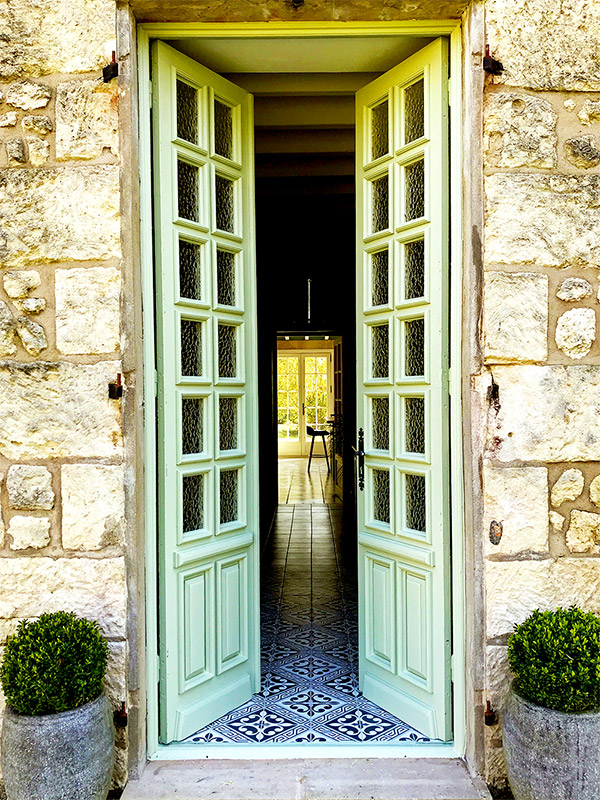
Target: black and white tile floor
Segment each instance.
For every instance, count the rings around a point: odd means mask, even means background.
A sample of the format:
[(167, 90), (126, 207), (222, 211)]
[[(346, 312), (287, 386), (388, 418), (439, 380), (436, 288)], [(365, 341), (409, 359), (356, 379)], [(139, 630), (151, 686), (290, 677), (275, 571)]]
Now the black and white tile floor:
[[(323, 501), (317, 493), (300, 503), (283, 503), (279, 509), (263, 552), (261, 598), (262, 690), (244, 704), (188, 738), (186, 742), (211, 743), (323, 743), (429, 741), (423, 735), (362, 696), (358, 688), (357, 601), (354, 536), (344, 537), (341, 504)], [(315, 474), (323, 472), (321, 466), (313, 467)]]

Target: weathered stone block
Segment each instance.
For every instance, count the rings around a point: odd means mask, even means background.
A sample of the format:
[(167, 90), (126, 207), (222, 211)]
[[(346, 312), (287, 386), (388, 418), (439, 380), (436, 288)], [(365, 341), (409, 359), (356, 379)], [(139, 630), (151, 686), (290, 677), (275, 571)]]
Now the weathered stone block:
[(498, 386), (499, 406), (495, 430), (490, 432), (497, 440), (494, 452), (500, 461), (538, 461), (545, 462), (600, 461), (600, 430), (597, 423), (600, 413), (600, 366), (587, 365), (551, 366), (516, 365), (495, 367), (493, 371), (494, 378)]
[(44, 164), (48, 161), (50, 153), (50, 146), (49, 142), (42, 139), (37, 136), (29, 136), (26, 137), (29, 154), (29, 160), (32, 165), (36, 167), (42, 166)]
[(511, 0), (485, 0), (487, 37), (492, 54), (502, 62), (504, 67), (502, 82), (508, 85), (528, 87), (539, 90), (555, 90), (600, 91), (600, 71), (598, 67), (598, 40), (600, 36), (600, 13), (597, 3), (586, 0), (573, 0), (567, 3), (560, 0)]
[(50, 519), (42, 517), (32, 517), (16, 515), (11, 518), (8, 531), (12, 539), (10, 546), (11, 550), (20, 550), (32, 548), (39, 549), (48, 545), (50, 541)]
[(548, 305), (548, 277), (542, 274), (532, 273), (516, 273), (490, 272), (485, 275), (484, 294), (484, 350), (485, 358), (488, 363), (545, 361), (547, 358)]
[(56, 154), (58, 160), (75, 159), (90, 159), (101, 155), (105, 148), (111, 151), (114, 155), (118, 155), (118, 96), (116, 86), (103, 83), (101, 79), (95, 80), (71, 81), (60, 84), (57, 90), (56, 113)]
[(106, 675), (104, 685), (105, 690), (113, 709), (117, 709), (121, 707), (121, 703), (127, 700), (127, 642), (108, 642), (109, 656)]
[(564, 301), (578, 301), (592, 296), (593, 288), (587, 279), (572, 277), (563, 280), (557, 290), (556, 294), (558, 298)]
[(520, 94), (488, 92), (485, 97), (484, 122), (484, 151), (487, 164), (503, 168), (528, 166), (542, 168), (553, 168), (557, 162), (557, 137), (556, 133), (557, 115), (550, 103), (542, 98)]
[(4, 289), (10, 298), (25, 298), (31, 291), (39, 286), (41, 282), (39, 271), (34, 270), (21, 270), (17, 271), (9, 271), (4, 274), (3, 279)]
[(572, 510), (570, 518), (570, 523), (566, 533), (566, 543), (570, 552), (575, 553), (600, 553), (600, 515), (578, 510)]
[(0, 358), (4, 358), (12, 356), (16, 353), (16, 347), (15, 340), (16, 332), (14, 318), (8, 306), (4, 301), (0, 300)]
[(44, 466), (26, 465), (12, 465), (8, 470), (6, 482), (9, 498), (10, 508), (30, 510), (43, 509), (48, 510), (53, 508), (55, 496), (52, 486), (52, 476), (49, 470)]
[(121, 369), (118, 361), (88, 365), (37, 362), (31, 364), (8, 362), (0, 363), (0, 395), (3, 399), (0, 417), (0, 453), (11, 460), (52, 458), (57, 457), (109, 457), (121, 454), (122, 442), (120, 426), (120, 403), (108, 399), (107, 385)]
[(17, 123), (17, 112), (8, 112), (0, 115), (0, 127), (15, 127)]
[(23, 314), (28, 314), (35, 315), (44, 311), (46, 307), (46, 302), (45, 298), (33, 297), (29, 297), (21, 300), (14, 300), (14, 306)]
[(52, 121), (49, 117), (42, 115), (25, 115), (22, 120), (22, 127), (24, 131), (39, 135), (44, 136), (53, 131), (53, 125)]
[(21, 164), (27, 162), (27, 152), (24, 140), (18, 137), (6, 140), (5, 144), (7, 156), (11, 164)]
[(99, 268), (56, 270), (56, 325), (57, 347), (61, 352), (71, 354), (85, 354), (110, 353), (119, 349), (120, 339), (120, 272), (115, 268)]
[(35, 557), (0, 559), (0, 584), (3, 588), (0, 598), (0, 641), (7, 631), (13, 631), (15, 620), (38, 616), (41, 612), (71, 611), (99, 622), (105, 635), (117, 639), (124, 638), (126, 630), (126, 593), (124, 559), (120, 557), (103, 559), (79, 558), (52, 558), (40, 556)]
[(486, 648), (486, 685), (487, 695), (490, 700), (493, 707), (500, 710), (503, 707), (505, 698), (508, 692), (511, 680), (511, 674), (508, 659), (507, 647), (503, 646), (495, 646), (493, 645)]
[(118, 165), (98, 165), (56, 169), (51, 168), (6, 170), (0, 174), (0, 266), (11, 267), (44, 262), (79, 260), (106, 260), (120, 255), (119, 187)]
[(600, 100), (594, 100), (587, 98), (578, 114), (578, 119), (583, 126), (588, 126), (597, 121), (600, 120)]
[(68, 550), (79, 550), (94, 551), (110, 545), (121, 544), (124, 527), (124, 475), (122, 466), (113, 466), (82, 464), (64, 465), (61, 470), (62, 480), (62, 537), (63, 547)]
[(569, 139), (565, 142), (564, 147), (565, 156), (569, 162), (580, 168), (587, 169), (597, 166), (600, 162), (600, 152), (596, 145), (595, 137), (591, 136), (581, 136)]
[(52, 89), (48, 86), (28, 80), (9, 85), (5, 101), (9, 104), (24, 110), (31, 110), (41, 108), (47, 106), (51, 99), (52, 95)]
[(555, 340), (558, 348), (565, 354), (574, 359), (579, 359), (588, 354), (596, 337), (596, 318), (595, 311), (590, 308), (574, 308), (564, 313), (558, 318), (555, 334)]
[(589, 492), (591, 502), (598, 507), (600, 507), (600, 474), (599, 476), (594, 477), (590, 483)]
[(600, 267), (600, 175), (564, 176), (553, 175), (497, 173), (486, 177), (486, 209), (485, 260), (487, 264), (536, 264), (547, 267), (585, 266)]
[(549, 516), (550, 524), (554, 532), (558, 533), (562, 532), (566, 520), (564, 516), (560, 514), (555, 511), (550, 511)]
[[(548, 476), (546, 467), (498, 468), (486, 466), (484, 470), (484, 515), (485, 549), (487, 554), (517, 554), (534, 553), (539, 554), (548, 552)], [(502, 535), (495, 545), (492, 541), (498, 538), (488, 535), (494, 522), (501, 527)]]
[(35, 357), (39, 356), (42, 351), (47, 348), (48, 344), (44, 329), (40, 324), (24, 316), (16, 317), (15, 324), (16, 331), (19, 336), (24, 347), (29, 354)]
[(584, 477), (582, 472), (578, 469), (573, 468), (564, 471), (556, 481), (552, 487), (550, 498), (551, 504), (555, 509), (567, 501), (572, 501), (581, 496), (584, 486)]

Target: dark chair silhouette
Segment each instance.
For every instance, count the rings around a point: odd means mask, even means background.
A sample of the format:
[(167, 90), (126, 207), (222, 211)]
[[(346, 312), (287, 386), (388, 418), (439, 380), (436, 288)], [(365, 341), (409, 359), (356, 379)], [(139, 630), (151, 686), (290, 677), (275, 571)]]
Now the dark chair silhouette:
[(326, 436), (328, 436), (330, 432), (325, 430), (317, 430), (307, 424), (307, 434), (312, 437), (310, 451), (308, 466), (308, 471), (310, 472), (311, 465), (313, 454), (315, 439), (318, 436), (322, 438), (324, 449), (328, 472), (331, 472), (328, 455), (326, 440)]

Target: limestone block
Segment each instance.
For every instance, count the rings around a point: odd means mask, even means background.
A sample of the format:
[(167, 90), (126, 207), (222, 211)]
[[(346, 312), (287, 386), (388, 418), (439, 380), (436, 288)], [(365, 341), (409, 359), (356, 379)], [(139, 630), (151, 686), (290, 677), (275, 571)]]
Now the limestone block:
[(500, 441), (495, 451), (496, 456), (501, 462), (520, 461), (560, 462), (600, 460), (600, 432), (597, 421), (600, 410), (600, 366), (590, 365), (546, 366), (522, 365), (504, 366), (494, 366), (493, 374), (498, 387), (499, 408), (492, 434)]
[(119, 362), (111, 361), (90, 365), (37, 362), (28, 364), (12, 362), (0, 363), (0, 396), (2, 400), (2, 413), (0, 417), (0, 454), (11, 460), (36, 459), (63, 457), (110, 457), (120, 455), (123, 446), (120, 425), (120, 403), (108, 399), (107, 385), (121, 369)]
[(564, 525), (565, 521), (565, 517), (555, 511), (550, 511), (549, 516), (550, 524), (554, 532), (558, 533), (562, 532)]
[(114, 155), (118, 155), (118, 97), (116, 83), (106, 84), (100, 79), (60, 83), (57, 90), (56, 113), (56, 156), (58, 160), (75, 159), (90, 159), (101, 155), (105, 148), (111, 151)]
[(38, 167), (42, 165), (48, 161), (50, 153), (50, 146), (49, 142), (44, 140), (37, 136), (29, 136), (26, 137), (29, 154), (29, 158), (30, 162), (33, 166)]
[(16, 126), (17, 122), (17, 116), (16, 112), (8, 112), (0, 115), (0, 127), (12, 127)]
[(4, 274), (3, 279), (4, 289), (10, 298), (25, 298), (31, 291), (39, 286), (41, 282), (39, 271), (31, 270), (21, 270), (17, 271), (9, 271)]
[(35, 357), (39, 356), (42, 351), (47, 348), (48, 344), (43, 327), (38, 323), (24, 316), (20, 316), (15, 321), (15, 327), (23, 345), (28, 353)]
[(50, 519), (43, 517), (31, 517), (18, 515), (11, 518), (8, 531), (12, 538), (10, 546), (11, 550), (21, 550), (31, 548), (39, 549), (48, 545), (50, 541)]
[(591, 502), (598, 507), (600, 507), (600, 474), (591, 481), (589, 489), (589, 493)]
[(497, 173), (486, 177), (486, 207), (485, 258), (486, 264), (532, 264), (548, 267), (585, 266), (600, 267), (600, 175), (563, 176), (555, 175)]
[(563, 280), (557, 290), (556, 294), (558, 298), (564, 301), (578, 301), (590, 297), (593, 292), (593, 286), (584, 278), (571, 277)]
[(0, 5), (0, 30), (4, 32), (0, 44), (0, 80), (8, 80), (25, 76), (39, 76), (52, 73), (73, 73), (97, 70), (109, 60), (111, 50), (115, 50), (115, 4), (109, 0), (69, 0), (68, 7), (53, 0), (13, 0)]
[(595, 136), (581, 136), (573, 138), (567, 140), (564, 145), (564, 150), (565, 156), (569, 162), (580, 168), (587, 169), (596, 166), (600, 163), (600, 151), (596, 146)]
[(86, 354), (109, 353), (118, 350), (120, 342), (120, 273), (118, 269), (110, 267), (60, 269), (56, 271), (56, 327), (57, 347), (62, 353), (75, 354)]
[[(484, 511), (485, 549), (487, 554), (507, 554), (514, 555), (528, 553), (540, 554), (548, 552), (548, 477), (546, 468), (536, 467), (498, 468), (486, 466), (484, 470)], [(493, 521), (502, 524), (502, 536), (496, 545), (487, 534)]]
[(578, 510), (572, 510), (570, 518), (570, 523), (566, 533), (566, 543), (570, 552), (575, 553), (600, 553), (600, 515)]
[(518, 273), (488, 272), (485, 277), (484, 292), (484, 350), (485, 358), (488, 363), (545, 361), (547, 358), (548, 305), (548, 277), (542, 274), (532, 273)]
[(16, 346), (15, 342), (16, 330), (13, 315), (5, 302), (0, 299), (0, 358), (4, 358), (12, 356), (16, 353)]
[(46, 307), (46, 302), (45, 298), (34, 297), (30, 297), (20, 300), (14, 300), (14, 306), (23, 314), (28, 314), (35, 315), (43, 312)]
[(52, 484), (52, 476), (49, 470), (44, 466), (24, 465), (12, 465), (8, 470), (6, 483), (9, 497), (10, 508), (31, 510), (42, 509), (48, 510), (53, 508), (55, 499)]
[(113, 709), (117, 709), (121, 707), (121, 703), (127, 700), (127, 642), (108, 642), (109, 655), (104, 685), (105, 690)]
[(18, 137), (6, 140), (5, 144), (7, 156), (10, 163), (19, 164), (25, 163), (27, 160), (27, 153), (24, 140)]
[(487, 696), (494, 708), (499, 709), (503, 707), (505, 698), (509, 688), (511, 680), (511, 674), (508, 659), (507, 647), (503, 646), (495, 646), (494, 645), (486, 647), (486, 684)]
[(553, 168), (557, 162), (557, 137), (556, 133), (557, 115), (549, 102), (539, 97), (510, 93), (486, 93), (484, 116), (484, 148), (487, 164), (500, 167), (526, 167)]
[(47, 106), (52, 96), (52, 92), (51, 87), (28, 80), (10, 85), (7, 91), (6, 102), (9, 104), (24, 110), (31, 110), (41, 108)]
[(126, 631), (126, 593), (124, 561), (123, 557), (102, 559), (80, 558), (52, 558), (40, 556), (22, 558), (0, 559), (0, 584), (3, 588), (0, 598), (0, 641), (7, 630), (11, 631), (16, 620), (38, 616), (41, 612), (70, 611), (99, 622), (105, 636), (118, 639), (124, 638)]
[(511, 633), (514, 625), (523, 621), (534, 609), (549, 610), (559, 606), (568, 607), (574, 603), (596, 613), (600, 613), (600, 559), (593, 557), (567, 558), (556, 560), (549, 559), (538, 561), (488, 561), (486, 565), (487, 627), (488, 637), (506, 636)]
[(588, 308), (576, 308), (563, 313), (558, 320), (555, 333), (555, 340), (558, 348), (565, 354), (574, 359), (579, 359), (588, 354), (596, 337), (596, 317), (594, 309)]
[(52, 121), (49, 117), (42, 115), (25, 115), (22, 120), (22, 127), (24, 131), (39, 135), (44, 136), (53, 131), (53, 125)]
[(0, 177), (0, 266), (13, 267), (45, 262), (81, 260), (104, 260), (120, 256), (119, 182), (118, 165), (97, 165), (55, 169), (51, 168), (5, 170)]
[(62, 537), (63, 547), (68, 550), (79, 550), (94, 551), (110, 545), (121, 544), (124, 527), (124, 475), (122, 466), (112, 466), (85, 464), (71, 464), (62, 466)]
[(576, 0), (566, 3), (561, 0), (509, 0), (486, 0), (486, 28), (492, 54), (503, 63), (502, 82), (508, 85), (527, 87), (540, 90), (600, 91), (600, 73), (598, 69), (598, 40), (600, 36), (600, 14), (597, 3), (586, 0)]
[(3, 547), (4, 545), (5, 536), (6, 532), (4, 521), (0, 512), (0, 547)]
[(586, 99), (578, 115), (578, 119), (583, 126), (588, 126), (597, 121), (600, 120), (600, 100)]
[(582, 473), (579, 469), (572, 468), (565, 471), (561, 474), (554, 484), (551, 491), (550, 502), (553, 507), (558, 507), (567, 501), (572, 501), (581, 496), (584, 486), (584, 477)]

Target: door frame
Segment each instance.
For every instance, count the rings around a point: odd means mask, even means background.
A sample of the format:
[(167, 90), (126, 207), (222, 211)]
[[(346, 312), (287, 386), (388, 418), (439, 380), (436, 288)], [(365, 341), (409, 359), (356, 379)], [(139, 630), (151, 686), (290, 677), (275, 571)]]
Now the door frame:
[(143, 336), (144, 457), (145, 565), (146, 726), (147, 756), (149, 760), (172, 760), (218, 758), (372, 757), (461, 758), (466, 755), (467, 730), (473, 722), (466, 715), (466, 608), (462, 390), (463, 258), (463, 30), (460, 21), (417, 21), (394, 22), (306, 22), (230, 23), (141, 23), (137, 28), (138, 99), (140, 206), (140, 247), (143, 331), (155, 331), (154, 296), (154, 231), (152, 201), (151, 90), (150, 46), (152, 39), (206, 38), (259, 38), (347, 37), (364, 38), (386, 35), (445, 36), (449, 37), (450, 67), (449, 91), (450, 101), (450, 166), (450, 206), (453, 210), (450, 220), (450, 368), (449, 372), (450, 418), (450, 493), (452, 509), (451, 529), (452, 663), (453, 719), (454, 740), (450, 743), (415, 744), (400, 743), (320, 745), (236, 745), (160, 744), (158, 718), (158, 602), (156, 429), (156, 371), (154, 334)]

